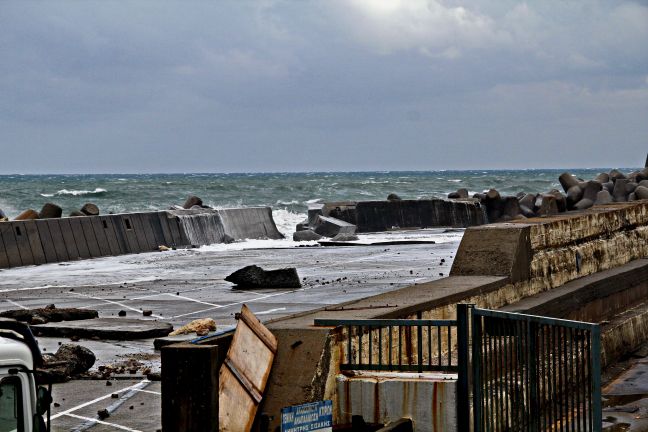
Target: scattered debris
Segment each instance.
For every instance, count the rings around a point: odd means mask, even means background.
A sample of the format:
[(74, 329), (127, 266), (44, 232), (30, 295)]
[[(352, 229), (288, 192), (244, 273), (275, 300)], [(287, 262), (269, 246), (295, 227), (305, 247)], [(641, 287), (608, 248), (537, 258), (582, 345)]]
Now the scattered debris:
[(215, 331), (217, 327), (215, 321), (210, 318), (205, 318), (203, 319), (197, 319), (191, 322), (186, 325), (179, 328), (170, 333), (169, 336), (173, 336), (194, 333), (199, 336), (203, 336), (207, 334), (211, 331)]
[(111, 416), (107, 409), (103, 409), (96, 412), (100, 420), (103, 420)]
[(159, 245), (158, 248), (159, 251), (163, 252), (171, 250), (172, 249), (164, 245)]
[(122, 317), (126, 316), (126, 312), (125, 310), (121, 310), (118, 312), (118, 316), (121, 317)]
[(10, 318), (30, 324), (44, 324), (50, 322), (55, 322), (79, 320), (98, 318), (98, 313), (96, 310), (72, 308), (57, 308), (52, 304), (44, 308), (11, 310), (0, 313), (0, 317)]
[(225, 278), (226, 281), (234, 283), (239, 288), (301, 288), (301, 283), (296, 268), (293, 267), (267, 271), (255, 265), (251, 265), (236, 271)]

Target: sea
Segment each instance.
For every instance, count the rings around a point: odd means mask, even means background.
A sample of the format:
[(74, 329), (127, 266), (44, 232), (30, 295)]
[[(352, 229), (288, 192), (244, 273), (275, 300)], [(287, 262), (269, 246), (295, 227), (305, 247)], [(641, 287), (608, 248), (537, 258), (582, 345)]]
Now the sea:
[[(205, 205), (217, 208), (256, 206), (271, 206), (277, 227), (285, 234), (291, 235), (296, 224), (304, 219), (309, 205), (330, 201), (361, 200), (383, 200), (392, 192), (404, 199), (442, 198), (459, 188), (467, 188), (471, 194), (494, 188), (504, 194), (516, 194), (520, 192), (543, 192), (560, 187), (558, 180), (560, 174), (567, 171), (583, 179), (591, 179), (601, 172), (608, 172), (609, 168), (587, 169), (481, 170), (342, 172), (266, 173), (222, 173), (153, 174), (0, 175), (0, 207), (10, 219), (29, 207), (38, 211), (47, 201), (61, 206), (66, 214), (78, 209), (86, 202), (97, 204), (103, 214), (166, 209), (173, 205), (182, 205), (189, 194), (201, 197)], [(637, 168), (625, 168), (622, 172), (631, 172)]]

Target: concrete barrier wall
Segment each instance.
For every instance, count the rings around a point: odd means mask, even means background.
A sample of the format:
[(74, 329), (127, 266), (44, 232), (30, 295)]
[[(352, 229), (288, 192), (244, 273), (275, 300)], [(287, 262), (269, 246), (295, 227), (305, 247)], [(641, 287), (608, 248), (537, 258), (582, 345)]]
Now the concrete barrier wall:
[(162, 245), (169, 247), (188, 247), (248, 239), (279, 239), (283, 237), (276, 228), (270, 207), (214, 210), (180, 210), (52, 219), (0, 222), (0, 268), (7, 268), (117, 255), (155, 251)]
[(480, 225), (487, 223), (484, 211), (479, 202), (472, 200), (456, 201), (437, 199), (427, 200), (370, 201), (330, 203), (324, 205), (322, 210), (324, 214), (357, 225), (357, 232), (377, 232), (390, 230), (396, 228), (464, 227)]

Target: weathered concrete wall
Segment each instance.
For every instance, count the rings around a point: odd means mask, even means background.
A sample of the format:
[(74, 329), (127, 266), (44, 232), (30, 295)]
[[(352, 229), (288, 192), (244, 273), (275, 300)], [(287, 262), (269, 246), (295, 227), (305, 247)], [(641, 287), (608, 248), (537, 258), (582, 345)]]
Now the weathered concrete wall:
[(457, 430), (456, 392), (457, 382), (448, 375), (427, 373), (423, 374), (364, 373), (349, 377), (340, 374), (337, 379), (337, 405), (335, 411), (337, 416), (334, 420), (336, 424), (350, 424), (352, 415), (361, 415), (366, 422), (386, 424), (404, 418), (410, 418), (416, 432), (452, 432)]
[(458, 201), (454, 200), (428, 199), (426, 200), (368, 201), (329, 203), (323, 205), (322, 212), (325, 216), (330, 216), (347, 222), (356, 225), (358, 232), (375, 232), (386, 231), (398, 228), (465, 227), (481, 225), (487, 222), (484, 211), (479, 202), (474, 200)]
[[(312, 328), (313, 320), (317, 318), (401, 318), (454, 319), (457, 302), (473, 303), (482, 308), (498, 309), (527, 297), (559, 287), (578, 278), (618, 267), (648, 255), (648, 203), (644, 201), (596, 207), (584, 212), (545, 218), (529, 219), (522, 223), (495, 224), (467, 229), (454, 262), (450, 277), (347, 303), (353, 310), (324, 311), (319, 310), (275, 321), (267, 325), (279, 339), (280, 345), (267, 389), (263, 410), (276, 418), (281, 407), (326, 398), (337, 401), (336, 386), (333, 379), (339, 372), (339, 364), (344, 357), (345, 336), (341, 332)], [(648, 328), (640, 318), (633, 317), (610, 332), (622, 334), (621, 338), (604, 336), (604, 351), (612, 353), (621, 351), (629, 333), (635, 341), (648, 335)], [(629, 277), (641, 277), (643, 270), (634, 269)], [(416, 353), (415, 339), (408, 340), (411, 352)], [(630, 296), (640, 295), (643, 288), (636, 288)], [(295, 373), (295, 362), (300, 363), (299, 374)], [(444, 352), (448, 349), (446, 342), (442, 341)], [(387, 309), (383, 305), (395, 305)]]
[(52, 219), (0, 222), (0, 268), (6, 268), (90, 258), (154, 251), (161, 245), (169, 247), (191, 247), (236, 240), (269, 238), (278, 239), (283, 237), (276, 227), (269, 207), (212, 210), (180, 210)]
[(519, 298), (511, 298), (509, 302), (546, 290), (557, 287), (577, 278), (622, 265), (634, 260), (648, 256), (648, 201), (620, 203), (594, 207), (588, 211), (548, 218), (529, 219), (523, 223), (505, 223), (467, 229), (452, 267), (451, 275), (507, 275), (516, 286)]

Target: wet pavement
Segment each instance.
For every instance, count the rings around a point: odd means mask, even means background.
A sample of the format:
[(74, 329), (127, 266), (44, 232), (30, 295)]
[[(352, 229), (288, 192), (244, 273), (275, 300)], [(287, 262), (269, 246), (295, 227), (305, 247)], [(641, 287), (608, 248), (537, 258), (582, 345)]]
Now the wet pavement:
[[(461, 231), (444, 233), (443, 228), (403, 233), (381, 234), (379, 240), (434, 240), (437, 244), (409, 244), (342, 247), (305, 247), (244, 249), (244, 244), (133, 255), (4, 270), (0, 271), (0, 310), (43, 307), (47, 305), (96, 309), (101, 317), (117, 317), (120, 311), (126, 311), (126, 318), (156, 319), (173, 324), (176, 328), (196, 318), (213, 318), (221, 330), (235, 326), (234, 315), (244, 303), (263, 321), (378, 294), (414, 284), (447, 276), (462, 235)], [(81, 339), (78, 343), (91, 349), (98, 358), (92, 373), (107, 365), (127, 364), (126, 372), (107, 387), (106, 380), (78, 380), (54, 386), (54, 400), (60, 405), (52, 422), (53, 430), (102, 430), (153, 431), (160, 428), (160, 407), (159, 382), (148, 383), (143, 374), (147, 371), (159, 372), (159, 353), (153, 350), (153, 339), (122, 341)], [(296, 267), (304, 285), (299, 289), (236, 290), (224, 278), (235, 270), (252, 264), (268, 269)], [(60, 343), (71, 343), (68, 338), (38, 338), (44, 352), (54, 352)], [(114, 405), (114, 412), (106, 419), (98, 422), (97, 411)], [(117, 391), (128, 393), (127, 402), (115, 405), (119, 400), (110, 396)], [(144, 310), (153, 311), (150, 317), (142, 316)], [(375, 241), (377, 237), (369, 235), (363, 239)]]

